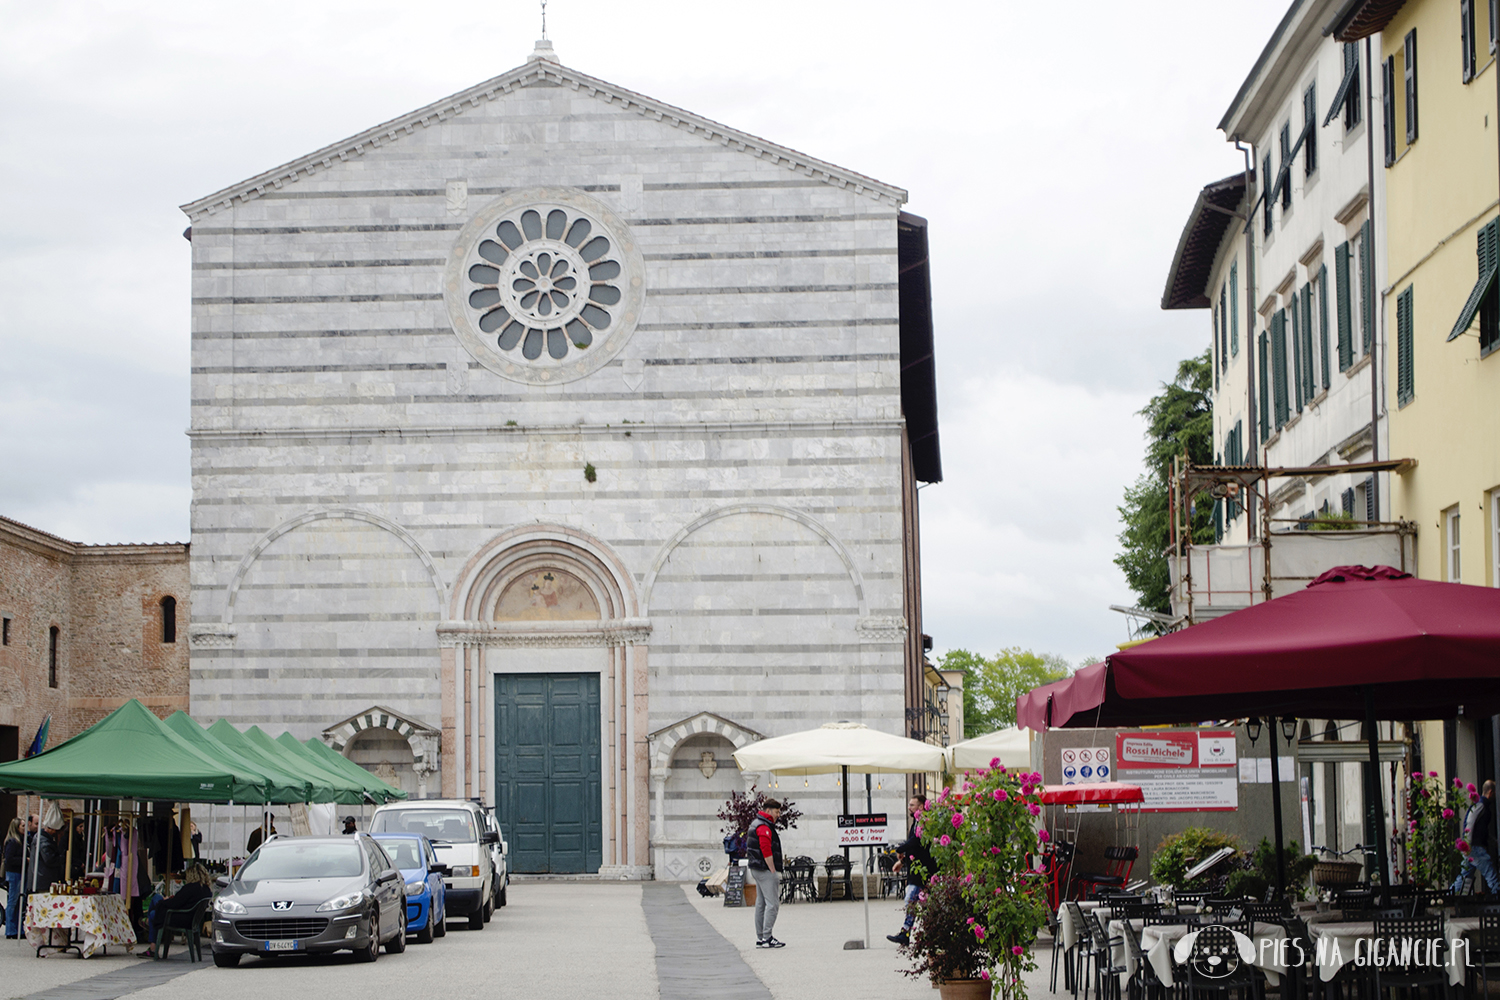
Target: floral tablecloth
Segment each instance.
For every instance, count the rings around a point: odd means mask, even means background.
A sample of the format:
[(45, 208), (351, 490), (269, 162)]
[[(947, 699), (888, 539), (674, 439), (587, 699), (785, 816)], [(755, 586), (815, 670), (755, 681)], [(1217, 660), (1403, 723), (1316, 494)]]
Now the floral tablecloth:
[(106, 894), (82, 896), (33, 893), (29, 897), (29, 903), (24, 923), (27, 941), (34, 947), (68, 945), (73, 927), (79, 930), (79, 947), (83, 957), (90, 957), (102, 947), (109, 945), (133, 946), (137, 943), (123, 896)]

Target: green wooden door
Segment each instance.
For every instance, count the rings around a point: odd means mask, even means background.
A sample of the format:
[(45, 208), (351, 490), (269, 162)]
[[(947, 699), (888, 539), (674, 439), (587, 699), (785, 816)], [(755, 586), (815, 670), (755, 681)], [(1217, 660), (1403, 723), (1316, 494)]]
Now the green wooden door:
[(597, 872), (602, 862), (600, 707), (598, 674), (495, 674), (495, 765), (497, 816), (509, 842), (511, 870), (523, 873), (564, 873)]

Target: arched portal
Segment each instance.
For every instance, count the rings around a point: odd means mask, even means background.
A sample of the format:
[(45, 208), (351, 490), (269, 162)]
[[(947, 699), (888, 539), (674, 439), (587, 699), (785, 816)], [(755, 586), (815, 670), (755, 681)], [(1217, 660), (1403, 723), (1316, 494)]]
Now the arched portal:
[(632, 582), (620, 559), (604, 544), (586, 533), (560, 526), (530, 526), (497, 536), (472, 555), (453, 587), (449, 619), (438, 627), (443, 648), (445, 716), (444, 749), (456, 766), (444, 770), (444, 794), (480, 797), (493, 805), (511, 848), (512, 869), (519, 872), (592, 872), (639, 877), (648, 874), (644, 748), (636, 747), (646, 728), (645, 642), (650, 626), (634, 616), (639, 605)]

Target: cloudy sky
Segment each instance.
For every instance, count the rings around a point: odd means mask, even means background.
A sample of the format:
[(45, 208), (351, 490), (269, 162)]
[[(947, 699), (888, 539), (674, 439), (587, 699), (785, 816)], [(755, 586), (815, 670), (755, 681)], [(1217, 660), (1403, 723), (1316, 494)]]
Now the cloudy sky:
[[(1160, 0), (1153, 4), (795, 0), (550, 0), (548, 29), (564, 64), (910, 190), (909, 210), (930, 219), (945, 482), (921, 491), (926, 628), (940, 649), (1026, 647), (1078, 660), (1107, 652), (1126, 636), (1126, 621), (1106, 606), (1133, 600), (1114, 564), (1120, 492), (1141, 470), (1141, 406), (1180, 359), (1207, 346), (1207, 317), (1158, 309), (1167, 265), (1199, 186), (1241, 169), (1241, 158), (1214, 127), (1286, 7), (1285, 0)], [(539, 32), (536, 0), (479, 3), (316, 0), (296, 5), (0, 0), (0, 513), (77, 541), (186, 541), (188, 530), (189, 247), (178, 205), (523, 63)]]

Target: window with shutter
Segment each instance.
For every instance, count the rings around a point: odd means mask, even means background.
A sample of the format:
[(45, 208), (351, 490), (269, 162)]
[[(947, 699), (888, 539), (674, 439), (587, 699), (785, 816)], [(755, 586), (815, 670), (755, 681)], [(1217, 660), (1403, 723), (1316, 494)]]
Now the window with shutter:
[(1399, 406), (1406, 406), (1414, 397), (1413, 352), (1413, 287), (1409, 285), (1397, 298), (1397, 393)]
[(1474, 78), (1476, 65), (1474, 0), (1460, 0), (1460, 23), (1462, 79), (1465, 84)]
[(1231, 357), (1237, 356), (1239, 348), (1237, 261), (1231, 265), (1229, 281), (1229, 311), (1230, 353)]
[(1360, 294), (1359, 309), (1363, 348), (1364, 353), (1368, 354), (1372, 347), (1374, 332), (1374, 285), (1373, 262), (1370, 251), (1372, 236), (1372, 223), (1367, 219), (1361, 228), (1359, 243), (1359, 260)]
[(1303, 393), (1310, 402), (1317, 394), (1317, 366), (1314, 348), (1313, 317), (1313, 301), (1315, 288), (1311, 282), (1302, 288), (1302, 313), (1301, 320), (1303, 364)]
[(1343, 491), (1341, 495), (1341, 509), (1346, 516), (1353, 518), (1355, 506), (1355, 492), (1353, 488), (1348, 488)]
[(1222, 358), (1222, 352), (1219, 346), (1220, 340), (1221, 312), (1215, 307), (1211, 312), (1212, 325), (1211, 350), (1211, 368), (1213, 375), (1213, 387), (1216, 393), (1219, 388), (1220, 362)]
[(1280, 156), (1279, 169), (1276, 183), (1280, 190), (1280, 203), (1284, 211), (1291, 207), (1290, 161), (1293, 155), (1292, 150), (1292, 142), (1289, 122), (1283, 124), (1279, 137), (1280, 145)]
[(1303, 139), (1304, 176), (1310, 176), (1317, 171), (1316, 120), (1317, 116), (1316, 93), (1316, 83), (1308, 87), (1304, 94), (1303, 103), (1304, 124)]
[(1500, 218), (1492, 221), (1480, 232), (1487, 251), (1487, 260), (1490, 277), (1489, 286), (1480, 303), (1479, 309), (1481, 358), (1486, 357), (1500, 347)]
[(1220, 328), (1220, 365), (1222, 370), (1227, 370), (1229, 357), (1228, 342), (1228, 334), (1229, 316), (1227, 286), (1222, 286), (1219, 298)]
[(1406, 141), (1409, 146), (1417, 141), (1418, 133), (1417, 32), (1413, 27), (1405, 36), (1403, 44), (1404, 70), (1404, 87), (1406, 126)]
[(1303, 373), (1305, 359), (1302, 348), (1301, 299), (1299, 293), (1293, 291), (1290, 301), (1291, 347), (1294, 388), (1292, 395), (1297, 413), (1302, 413), (1304, 405), (1304, 390), (1305, 382)]
[(1496, 301), (1497, 265), (1500, 261), (1496, 245), (1496, 219), (1479, 229), (1476, 242), (1477, 278), (1447, 339), (1451, 342), (1466, 333), (1478, 317), (1481, 321), (1481, 341), (1482, 355), (1489, 353), (1485, 346), (1494, 340), (1494, 324), (1491, 312)]
[(1263, 186), (1263, 229), (1266, 236), (1273, 235), (1273, 204), (1271, 197), (1274, 186), (1273, 176), (1271, 172), (1271, 156), (1267, 153), (1263, 158), (1262, 180)]
[(1347, 371), (1353, 364), (1350, 270), (1350, 246), (1347, 241), (1338, 245), (1335, 251), (1335, 270), (1337, 305), (1336, 310), (1339, 371)]
[(1287, 351), (1286, 338), (1286, 319), (1284, 310), (1277, 310), (1272, 316), (1271, 339), (1271, 352), (1272, 386), (1275, 410), (1275, 425), (1278, 430), (1286, 423), (1290, 416), (1286, 374)]
[(1384, 154), (1385, 167), (1391, 167), (1395, 161), (1396, 126), (1395, 121), (1395, 56), (1390, 56), (1384, 62), (1382, 68), (1382, 91), (1381, 95), (1382, 107)]
[(1363, 484), (1365, 520), (1372, 523), (1378, 520), (1375, 484), (1374, 476), (1372, 475), (1365, 479)]
[(1318, 302), (1319, 332), (1322, 377), (1321, 385), (1324, 390), (1330, 389), (1331, 383), (1329, 323), (1328, 302), (1328, 271), (1325, 264), (1320, 266), (1317, 281), (1318, 292), (1317, 297)]
[(1259, 428), (1261, 441), (1269, 437), (1269, 425), (1270, 415), (1268, 386), (1270, 377), (1270, 370), (1268, 362), (1268, 337), (1266, 332), (1262, 331), (1259, 337), (1258, 350), (1258, 360), (1260, 377), (1259, 384)]
[(1355, 128), (1360, 124), (1362, 113), (1361, 89), (1362, 83), (1358, 43), (1350, 42), (1343, 45), (1343, 63), (1345, 75), (1351, 80), (1343, 99), (1343, 115), (1346, 132)]

